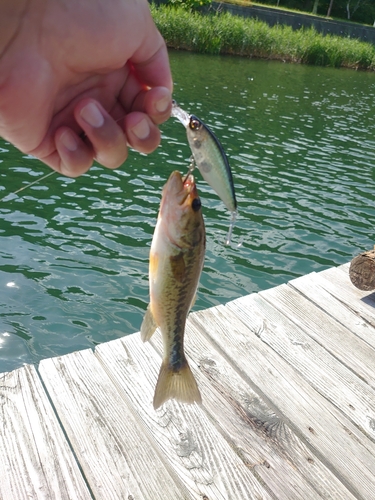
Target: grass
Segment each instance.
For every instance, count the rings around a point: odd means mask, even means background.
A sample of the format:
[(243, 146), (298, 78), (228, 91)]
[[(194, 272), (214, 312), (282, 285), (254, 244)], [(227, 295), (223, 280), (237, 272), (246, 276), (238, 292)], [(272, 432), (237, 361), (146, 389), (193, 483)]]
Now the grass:
[(291, 62), (325, 66), (375, 70), (375, 48), (372, 44), (349, 38), (319, 34), (314, 28), (295, 30), (288, 26), (278, 25), (271, 27), (261, 21), (250, 18), (244, 18), (226, 13), (219, 14), (215, 13), (203, 15), (197, 12), (188, 12), (183, 9), (162, 5), (158, 7), (152, 4), (151, 9), (156, 25), (166, 41), (167, 45), (172, 48), (212, 54), (230, 54), (248, 57), (281, 60)]

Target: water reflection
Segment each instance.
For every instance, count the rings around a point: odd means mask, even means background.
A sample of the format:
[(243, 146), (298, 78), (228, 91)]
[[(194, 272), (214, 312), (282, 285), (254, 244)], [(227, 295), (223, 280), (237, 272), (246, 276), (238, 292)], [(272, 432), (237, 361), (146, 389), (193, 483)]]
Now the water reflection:
[[(210, 307), (248, 293), (277, 285), (297, 276), (349, 261), (354, 255), (373, 246), (374, 208), (374, 122), (372, 106), (375, 92), (375, 76), (371, 74), (225, 57), (214, 57), (172, 52), (171, 62), (175, 80), (175, 98), (183, 108), (197, 115), (213, 128), (227, 151), (234, 173), (239, 210), (232, 248), (223, 245), (228, 228), (229, 214), (208, 185), (197, 175), (207, 230), (207, 255), (195, 309)], [(148, 301), (148, 254), (163, 186), (173, 168), (186, 172), (190, 154), (184, 128), (174, 119), (163, 126), (163, 145), (150, 156), (133, 153), (122, 170), (110, 171), (97, 167), (78, 179), (68, 179), (55, 174), (0, 203), (0, 372), (46, 357), (88, 347), (138, 330)], [(16, 151), (8, 144), (0, 143), (0, 198), (49, 173), (39, 162)]]

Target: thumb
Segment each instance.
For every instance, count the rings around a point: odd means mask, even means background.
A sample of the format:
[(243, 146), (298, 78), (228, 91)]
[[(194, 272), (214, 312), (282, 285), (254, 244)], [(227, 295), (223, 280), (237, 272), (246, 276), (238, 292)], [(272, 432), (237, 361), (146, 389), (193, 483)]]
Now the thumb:
[(134, 54), (130, 61), (133, 73), (141, 84), (152, 88), (155, 87), (166, 87), (172, 94), (173, 86), (173, 82), (170, 67), (167, 48), (164, 40), (155, 27), (154, 36), (148, 35), (146, 43), (139, 51)]

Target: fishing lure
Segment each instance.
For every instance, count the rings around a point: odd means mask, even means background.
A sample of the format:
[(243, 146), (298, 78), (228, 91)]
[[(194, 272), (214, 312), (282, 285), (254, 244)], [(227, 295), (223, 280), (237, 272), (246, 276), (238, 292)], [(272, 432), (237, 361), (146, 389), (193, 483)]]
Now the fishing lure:
[(219, 140), (211, 130), (204, 122), (194, 115), (190, 115), (180, 108), (177, 103), (173, 100), (172, 111), (172, 116), (175, 117), (185, 126), (188, 140), (193, 156), (194, 162), (190, 168), (192, 170), (195, 164), (201, 173), (202, 176), (218, 195), (226, 207), (231, 213), (231, 221), (226, 243), (230, 243), (233, 229), (237, 215), (237, 202), (234, 187), (232, 172), (225, 152)]

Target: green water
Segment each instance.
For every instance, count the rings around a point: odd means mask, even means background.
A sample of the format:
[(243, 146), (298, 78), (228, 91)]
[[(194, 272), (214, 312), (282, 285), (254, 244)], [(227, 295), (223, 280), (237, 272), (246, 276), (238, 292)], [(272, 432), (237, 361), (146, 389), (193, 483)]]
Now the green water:
[[(195, 310), (217, 305), (247, 294), (277, 285), (304, 274), (347, 262), (355, 255), (374, 245), (375, 142), (374, 138), (375, 74), (225, 57), (216, 57), (170, 52), (175, 84), (175, 98), (184, 109), (198, 116), (211, 126), (227, 151), (233, 170), (239, 206), (239, 216), (232, 248), (223, 245), (230, 218), (222, 203), (197, 173), (207, 232), (207, 254)], [(94, 165), (90, 173), (74, 180), (55, 174), (15, 195), (11, 193), (48, 173), (49, 169), (36, 160), (21, 154), (4, 141), (0, 141), (0, 198), (6, 197), (0, 203), (0, 372), (15, 369), (23, 364), (85, 348), (138, 331), (148, 302), (148, 254), (160, 200), (161, 189), (173, 168), (185, 172), (190, 154), (182, 125), (173, 118), (163, 128), (162, 146), (149, 157), (133, 152), (123, 168), (112, 172)]]

